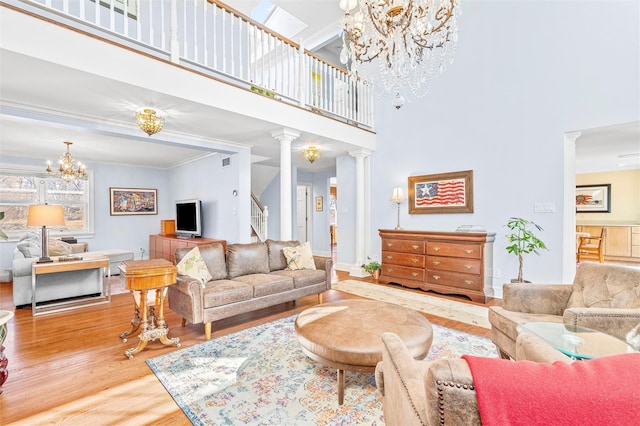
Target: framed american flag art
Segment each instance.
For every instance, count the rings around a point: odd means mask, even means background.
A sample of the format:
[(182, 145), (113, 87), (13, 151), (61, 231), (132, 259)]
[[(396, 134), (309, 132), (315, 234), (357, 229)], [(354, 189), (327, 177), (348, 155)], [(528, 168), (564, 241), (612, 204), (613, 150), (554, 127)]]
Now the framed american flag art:
[(473, 170), (455, 172), (417, 176), (409, 176), (408, 181), (409, 203), (409, 214), (446, 213), (473, 213)]

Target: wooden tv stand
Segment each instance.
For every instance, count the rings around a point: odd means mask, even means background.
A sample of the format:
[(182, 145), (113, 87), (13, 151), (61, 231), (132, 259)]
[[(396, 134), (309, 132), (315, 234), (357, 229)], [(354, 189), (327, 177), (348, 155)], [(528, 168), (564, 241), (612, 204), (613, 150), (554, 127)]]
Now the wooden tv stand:
[(166, 259), (175, 265), (175, 250), (178, 248), (193, 247), (206, 244), (217, 243), (222, 244), (224, 250), (226, 251), (226, 240), (222, 240), (205, 238), (179, 238), (174, 235), (150, 235), (149, 240), (149, 253), (150, 259)]

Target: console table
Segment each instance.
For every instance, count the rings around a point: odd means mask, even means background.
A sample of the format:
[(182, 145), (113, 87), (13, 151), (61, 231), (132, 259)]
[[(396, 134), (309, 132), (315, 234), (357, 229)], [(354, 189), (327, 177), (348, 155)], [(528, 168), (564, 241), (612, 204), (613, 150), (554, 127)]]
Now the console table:
[(226, 240), (222, 240), (205, 238), (179, 238), (173, 235), (150, 235), (149, 240), (149, 253), (150, 259), (166, 259), (175, 265), (175, 252), (177, 248), (193, 247), (206, 244), (217, 243), (221, 243), (226, 253)]
[[(53, 262), (43, 263), (32, 262), (32, 315), (35, 316), (43, 314), (56, 312), (99, 304), (109, 303), (111, 299), (109, 287), (107, 283), (107, 279), (110, 275), (109, 264), (109, 258), (101, 255), (91, 255), (83, 254), (82, 259), (69, 261), (61, 261), (55, 257)], [(97, 296), (84, 296), (62, 300), (56, 302), (43, 304), (38, 307), (36, 293), (38, 287), (37, 283), (38, 277), (44, 274), (53, 274), (71, 271), (90, 270), (93, 269), (99, 270), (98, 273), (102, 280), (102, 293)]]
[(493, 296), (491, 275), (493, 259), (493, 243), (496, 233), (422, 231), (408, 230), (382, 230), (378, 232), (382, 240), (382, 272), (379, 281), (385, 283), (396, 283), (407, 287), (434, 291), (445, 294), (457, 294), (469, 297), (472, 301), (485, 303), (487, 297)]

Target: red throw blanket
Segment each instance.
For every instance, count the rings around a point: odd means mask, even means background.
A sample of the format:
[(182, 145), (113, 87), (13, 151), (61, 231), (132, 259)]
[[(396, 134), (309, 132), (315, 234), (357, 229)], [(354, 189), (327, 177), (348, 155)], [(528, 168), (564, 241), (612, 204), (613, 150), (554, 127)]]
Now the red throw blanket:
[(582, 426), (595, 425), (640, 425), (640, 354), (623, 354), (582, 361), (576, 361), (570, 364), (559, 362), (548, 364), (525, 361), (512, 361), (463, 355), (471, 370), (476, 390), (480, 416), (484, 426), (499, 425), (545, 426), (570, 425)]

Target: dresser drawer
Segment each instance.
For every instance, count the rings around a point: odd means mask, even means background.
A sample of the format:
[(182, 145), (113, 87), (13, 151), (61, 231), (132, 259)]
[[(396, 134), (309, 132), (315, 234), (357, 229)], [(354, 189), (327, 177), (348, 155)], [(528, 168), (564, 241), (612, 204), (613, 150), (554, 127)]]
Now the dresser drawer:
[(461, 258), (433, 256), (427, 256), (427, 268), (429, 269), (449, 271), (473, 274), (480, 274), (481, 270), (481, 261), (478, 259)]
[(414, 268), (404, 266), (400, 266), (392, 264), (385, 264), (383, 260), (382, 269), (382, 276), (388, 279), (392, 277), (398, 278), (402, 278), (420, 281), (424, 281), (425, 271), (424, 269)]
[(443, 242), (430, 242), (427, 243), (426, 251), (428, 255), (447, 256), (482, 259), (482, 246), (478, 244), (451, 243)]
[(423, 241), (408, 240), (390, 239), (385, 238), (382, 242), (382, 250), (387, 251), (402, 252), (406, 253), (425, 254), (425, 242)]
[(385, 264), (389, 265), (393, 264), (420, 268), (425, 268), (425, 256), (420, 254), (401, 253), (389, 251), (382, 251), (382, 259)]
[(427, 282), (434, 284), (465, 289), (479, 290), (483, 290), (483, 283), (482, 276), (478, 275), (474, 275), (429, 269), (427, 272)]

